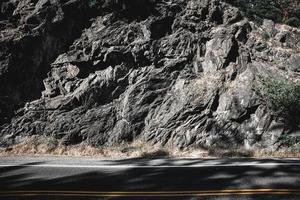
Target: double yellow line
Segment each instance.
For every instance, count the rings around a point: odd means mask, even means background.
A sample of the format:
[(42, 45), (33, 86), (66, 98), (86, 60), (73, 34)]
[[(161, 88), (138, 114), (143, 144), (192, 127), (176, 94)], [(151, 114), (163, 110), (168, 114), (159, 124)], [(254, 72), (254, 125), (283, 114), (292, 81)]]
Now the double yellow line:
[(242, 195), (300, 195), (300, 189), (227, 189), (225, 190), (202, 190), (196, 191), (198, 190), (188, 191), (78, 191), (44, 190), (18, 190), (4, 191), (0, 191), (0, 196), (57, 196), (92, 197), (163, 197), (178, 196), (176, 197), (185, 196), (219, 196)]

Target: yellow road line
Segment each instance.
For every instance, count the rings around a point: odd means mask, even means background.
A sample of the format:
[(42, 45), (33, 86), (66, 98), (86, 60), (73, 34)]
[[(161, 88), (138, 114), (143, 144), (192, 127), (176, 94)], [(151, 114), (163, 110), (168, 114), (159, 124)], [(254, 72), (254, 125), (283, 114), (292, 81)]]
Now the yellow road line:
[(102, 191), (96, 192), (98, 191), (72, 191), (36, 190), (32, 190), (28, 191), (22, 190), (0, 191), (0, 196), (35, 196), (39, 195), (56, 196), (89, 196), (102, 197), (106, 197), (110, 196), (111, 197), (122, 196), (126, 197), (131, 196), (162, 196), (160, 197), (167, 196), (208, 196), (243, 195), (253, 195), (257, 194), (274, 195), (300, 195), (300, 189), (229, 189), (225, 190), (206, 190), (200, 191), (202, 190), (196, 191)]

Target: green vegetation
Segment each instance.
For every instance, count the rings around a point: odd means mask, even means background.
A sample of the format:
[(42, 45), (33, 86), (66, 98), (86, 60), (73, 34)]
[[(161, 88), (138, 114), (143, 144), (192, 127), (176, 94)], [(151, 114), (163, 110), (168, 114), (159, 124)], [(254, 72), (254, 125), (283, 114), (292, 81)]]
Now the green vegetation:
[(296, 17), (293, 17), (288, 19), (284, 22), (287, 24), (291, 26), (298, 27), (300, 27), (300, 19)]
[(88, 0), (88, 6), (91, 8), (93, 8), (97, 6), (98, 2), (98, 0)]
[(259, 93), (268, 108), (275, 117), (284, 121), (285, 125), (292, 129), (298, 127), (300, 120), (300, 84), (286, 79), (281, 79), (261, 78), (262, 87)]
[(58, 140), (52, 136), (40, 136), (36, 137), (33, 141), (33, 146), (36, 147), (41, 146), (39, 145), (44, 145), (50, 150), (54, 150), (58, 145)]
[(300, 27), (300, 1), (294, 0), (225, 0), (228, 2), (242, 10), (243, 14), (250, 19), (261, 23), (263, 19), (270, 19), (277, 23), (285, 23), (292, 26)]
[(278, 140), (280, 141), (282, 146), (292, 147), (293, 146), (299, 143), (300, 143), (300, 137), (298, 136), (293, 136), (285, 134), (283, 134)]

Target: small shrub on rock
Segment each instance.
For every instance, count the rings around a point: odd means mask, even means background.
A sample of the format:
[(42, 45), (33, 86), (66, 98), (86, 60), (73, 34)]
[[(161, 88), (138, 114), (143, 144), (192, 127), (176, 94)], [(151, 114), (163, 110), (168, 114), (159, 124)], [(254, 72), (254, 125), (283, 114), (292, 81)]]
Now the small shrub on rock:
[(300, 27), (300, 19), (296, 17), (294, 17), (287, 19), (285, 22), (287, 25), (296, 27)]
[(90, 8), (93, 8), (97, 6), (98, 2), (97, 0), (88, 0), (88, 4)]
[(259, 94), (269, 110), (277, 119), (283, 120), (286, 126), (293, 129), (297, 127), (300, 123), (300, 84), (286, 79), (282, 79), (260, 78), (261, 86)]
[(252, 20), (260, 23), (264, 19), (268, 19), (272, 20), (277, 23), (285, 23), (291, 26), (300, 27), (299, 18), (300, 20), (300, 1), (292, 0), (224, 0), (227, 2), (239, 8), (246, 17)]

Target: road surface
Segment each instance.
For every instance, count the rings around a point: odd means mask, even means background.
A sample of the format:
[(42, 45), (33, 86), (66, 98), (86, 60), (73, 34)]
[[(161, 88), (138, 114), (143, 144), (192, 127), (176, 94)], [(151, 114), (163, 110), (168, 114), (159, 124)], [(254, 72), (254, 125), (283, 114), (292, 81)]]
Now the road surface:
[(289, 199), (300, 200), (300, 159), (264, 159), (260, 160), (250, 159), (156, 159), (138, 159), (106, 160), (94, 158), (48, 157), (1, 157), (0, 162), (0, 199), (11, 200), (22, 199), (73, 199), (139, 199), (188, 199), (192, 200), (213, 199), (241, 199), (245, 200), (272, 199)]

